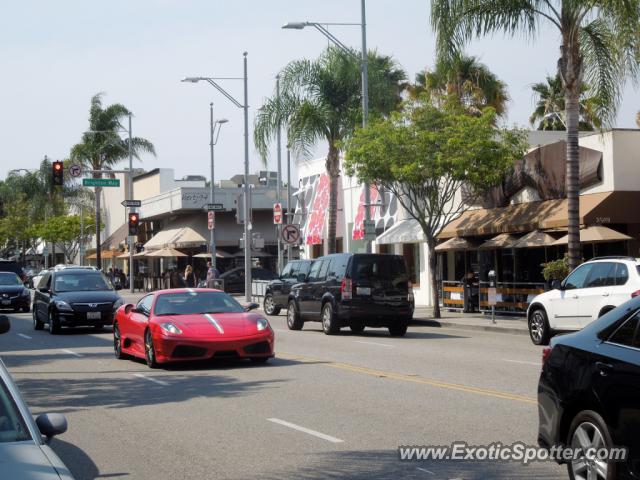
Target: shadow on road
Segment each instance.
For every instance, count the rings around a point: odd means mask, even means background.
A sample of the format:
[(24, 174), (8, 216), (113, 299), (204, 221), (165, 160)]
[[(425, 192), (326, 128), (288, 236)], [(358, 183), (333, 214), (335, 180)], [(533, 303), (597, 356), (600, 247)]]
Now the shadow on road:
[(490, 461), (399, 461), (397, 452), (385, 450), (347, 451), (328, 452), (305, 456), (305, 466), (296, 470), (271, 471), (260, 477), (266, 480), (279, 480), (283, 478), (290, 480), (330, 480), (334, 479), (367, 480), (379, 479), (384, 480), (397, 478), (426, 480), (453, 479), (459, 480), (516, 479), (533, 479), (558, 480), (567, 478), (565, 469), (553, 463), (537, 463), (524, 466), (518, 463)]
[(129, 473), (122, 472), (106, 473), (101, 474), (98, 468), (89, 456), (80, 448), (70, 443), (54, 438), (49, 445), (69, 469), (76, 480), (90, 480), (106, 478), (125, 478), (129, 477)]
[[(399, 340), (412, 338), (417, 339), (453, 339), (470, 338), (466, 336), (438, 333), (415, 331), (410, 328), (403, 337), (392, 337), (387, 330), (382, 328), (376, 329), (370, 328), (361, 333), (355, 333), (344, 327), (337, 336), (349, 337), (386, 339), (393, 338), (398, 338)], [(306, 323), (303, 331), (308, 332), (324, 333), (319, 323), (317, 327), (307, 325)]]

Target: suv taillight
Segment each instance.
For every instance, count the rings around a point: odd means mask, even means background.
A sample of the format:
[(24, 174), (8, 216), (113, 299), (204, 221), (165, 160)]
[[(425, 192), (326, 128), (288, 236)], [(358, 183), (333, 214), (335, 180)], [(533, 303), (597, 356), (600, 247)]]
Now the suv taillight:
[(408, 281), (408, 292), (407, 299), (409, 302), (413, 302), (414, 300), (413, 288), (412, 283), (411, 281)]
[(631, 293), (631, 297), (633, 298), (637, 296), (640, 296), (640, 290), (638, 290)]
[(542, 366), (544, 366), (552, 351), (552, 347), (545, 347), (542, 351)]
[(352, 298), (352, 283), (351, 279), (345, 278), (344, 277), (341, 283), (341, 295), (343, 300), (351, 300)]

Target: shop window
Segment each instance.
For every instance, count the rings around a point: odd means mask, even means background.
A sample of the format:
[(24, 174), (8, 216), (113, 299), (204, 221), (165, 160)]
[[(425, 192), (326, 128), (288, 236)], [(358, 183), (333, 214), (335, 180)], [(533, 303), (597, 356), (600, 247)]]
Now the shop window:
[(420, 278), (420, 244), (416, 243), (410, 244), (403, 244), (403, 256), (408, 269), (409, 279), (414, 286), (419, 286)]
[(336, 241), (336, 252), (334, 253), (343, 253), (343, 238), (337, 238)]
[(390, 254), (391, 252), (391, 245), (387, 244), (378, 244), (377, 246), (379, 255), (380, 254)]

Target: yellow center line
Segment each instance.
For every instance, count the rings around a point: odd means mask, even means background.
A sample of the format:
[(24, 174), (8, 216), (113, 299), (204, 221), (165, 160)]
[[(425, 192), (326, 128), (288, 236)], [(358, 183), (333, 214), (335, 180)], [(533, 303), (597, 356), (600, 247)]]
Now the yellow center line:
[(278, 354), (277, 357), (285, 359), (298, 361), (306, 363), (322, 363), (330, 367), (363, 374), (380, 378), (386, 378), (441, 388), (497, 398), (531, 404), (537, 404), (537, 400), (531, 397), (488, 389), (465, 385), (450, 383), (438, 380), (373, 369), (340, 362), (329, 361), (325, 361), (304, 356), (288, 354)]

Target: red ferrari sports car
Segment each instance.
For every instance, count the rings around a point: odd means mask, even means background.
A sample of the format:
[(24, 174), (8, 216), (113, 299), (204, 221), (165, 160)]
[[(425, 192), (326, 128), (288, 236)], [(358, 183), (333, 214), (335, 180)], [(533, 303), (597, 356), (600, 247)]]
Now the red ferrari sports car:
[(129, 355), (145, 359), (149, 367), (153, 368), (167, 362), (220, 358), (248, 358), (257, 363), (262, 363), (274, 356), (274, 333), (266, 318), (261, 314), (249, 311), (259, 306), (254, 303), (245, 308), (229, 295), (221, 291), (209, 289), (174, 289), (153, 292), (140, 299), (136, 305), (127, 304), (117, 310), (113, 327), (115, 356), (120, 359)]

